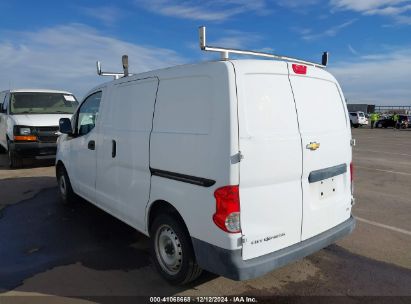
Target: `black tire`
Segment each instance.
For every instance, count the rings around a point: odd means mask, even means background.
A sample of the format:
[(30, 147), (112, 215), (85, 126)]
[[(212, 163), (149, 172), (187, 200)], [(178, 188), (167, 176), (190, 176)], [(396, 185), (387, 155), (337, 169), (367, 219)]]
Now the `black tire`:
[(358, 128), (359, 126), (359, 124), (354, 124), (354, 126), (353, 124), (354, 128)]
[(151, 227), (150, 232), (151, 252), (156, 268), (162, 276), (170, 283), (174, 285), (183, 285), (193, 281), (201, 275), (202, 270), (198, 265), (195, 259), (195, 255), (192, 246), (191, 239), (183, 223), (175, 217), (168, 214), (159, 214), (155, 219)]
[(67, 173), (66, 170), (63, 165), (59, 165), (57, 169), (57, 177), (58, 187), (60, 195), (60, 199), (63, 204), (71, 204), (75, 202), (77, 197), (73, 190)]
[(11, 145), (9, 141), (8, 144), (8, 151), (9, 167), (14, 169), (19, 168), (21, 168), (23, 164), (23, 161), (21, 157), (19, 157), (11, 147)]
[(0, 144), (0, 154), (3, 154), (7, 152), (7, 149), (5, 148)]
[(378, 123), (377, 126), (377, 128), (382, 128), (383, 127), (381, 123)]

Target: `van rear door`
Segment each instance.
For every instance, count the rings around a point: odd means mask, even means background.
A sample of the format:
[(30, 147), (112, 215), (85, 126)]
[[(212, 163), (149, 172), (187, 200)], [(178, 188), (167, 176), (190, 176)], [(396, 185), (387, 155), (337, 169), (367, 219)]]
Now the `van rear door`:
[(349, 118), (341, 91), (335, 79), (328, 73), (321, 69), (308, 66), (305, 74), (296, 74), (293, 70), (300, 71), (293, 64), (289, 63), (290, 80), (295, 99), (302, 142), (303, 164), (302, 184), (303, 192), (303, 199), (302, 240), (308, 239), (337, 225), (348, 219), (351, 213), (351, 184), (350, 177), (351, 147), (350, 142), (351, 136)]
[(240, 162), (240, 216), (243, 239), (242, 256), (245, 261), (289, 246), (299, 242), (301, 237), (302, 197), (301, 183), (302, 165), (301, 139), (299, 132), (296, 111), (288, 75), (287, 63), (283, 62), (247, 60), (233, 61), (235, 67), (238, 99), (239, 139), (239, 149), (244, 157)]

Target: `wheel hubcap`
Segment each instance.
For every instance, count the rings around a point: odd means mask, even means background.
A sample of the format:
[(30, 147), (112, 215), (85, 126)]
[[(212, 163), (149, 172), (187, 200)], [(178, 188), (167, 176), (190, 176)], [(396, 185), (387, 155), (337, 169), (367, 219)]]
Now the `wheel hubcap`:
[(163, 225), (157, 230), (155, 238), (155, 249), (158, 261), (163, 270), (169, 274), (173, 275), (179, 272), (181, 268), (182, 264), (183, 255), (182, 254), (182, 249), (180, 241), (178, 237), (174, 231), (171, 227), (167, 225)]

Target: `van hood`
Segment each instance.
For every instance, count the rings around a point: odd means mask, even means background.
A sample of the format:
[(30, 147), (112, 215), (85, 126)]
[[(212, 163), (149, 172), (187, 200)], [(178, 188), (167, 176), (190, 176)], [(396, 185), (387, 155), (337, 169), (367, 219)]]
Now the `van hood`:
[(32, 126), (58, 126), (59, 124), (59, 119), (62, 118), (67, 118), (71, 119), (72, 115), (73, 114), (19, 114), (15, 114), (11, 116), (15, 122), (15, 125)]

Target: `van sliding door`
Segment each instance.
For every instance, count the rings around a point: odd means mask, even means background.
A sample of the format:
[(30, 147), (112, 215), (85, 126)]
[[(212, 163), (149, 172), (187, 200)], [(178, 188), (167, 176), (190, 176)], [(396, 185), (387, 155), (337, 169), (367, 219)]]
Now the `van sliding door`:
[(158, 78), (153, 78), (144, 79), (131, 81), (127, 79), (111, 86), (110, 104), (106, 106), (105, 122), (102, 126), (102, 133), (101, 145), (98, 149), (97, 180), (96, 185), (98, 200), (103, 206), (102, 207), (111, 211), (114, 215), (138, 229), (144, 231), (145, 227), (144, 217), (146, 205), (149, 197), (151, 175), (149, 165), (149, 142), (158, 82)]

